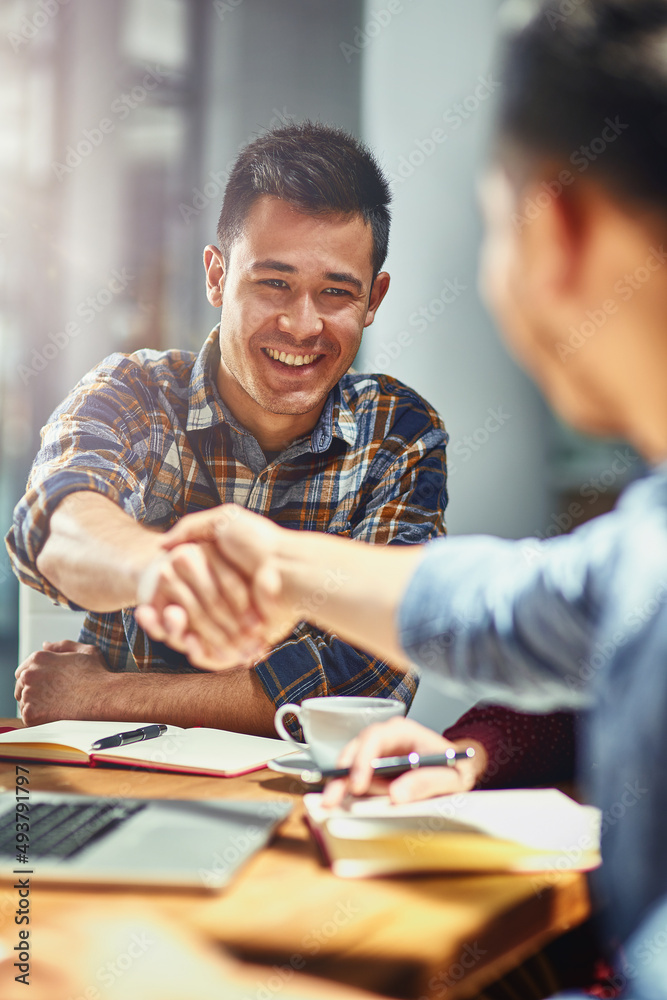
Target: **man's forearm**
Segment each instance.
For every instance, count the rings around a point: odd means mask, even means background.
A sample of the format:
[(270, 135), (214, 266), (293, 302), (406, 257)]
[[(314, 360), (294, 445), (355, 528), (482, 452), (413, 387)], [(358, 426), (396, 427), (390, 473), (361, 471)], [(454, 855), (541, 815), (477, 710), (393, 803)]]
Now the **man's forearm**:
[(273, 721), (275, 708), (265, 692), (254, 670), (239, 668), (220, 673), (191, 674), (131, 673), (108, 674), (103, 686), (90, 693), (91, 704), (82, 706), (81, 717), (99, 720), (138, 722), (159, 722), (184, 727), (201, 726), (268, 736), (276, 736)]
[(410, 579), (422, 557), (423, 548), (419, 546), (372, 546), (313, 532), (289, 533), (282, 536), (281, 549), (278, 558), (281, 578), (287, 594), (295, 609), (305, 611), (300, 615), (319, 627), (336, 632), (341, 638), (405, 669), (410, 666), (403, 651), (397, 629), (397, 615), (401, 600)]
[(70, 600), (92, 611), (101, 612), (113, 611), (137, 604), (137, 585), (141, 574), (160, 551), (160, 535), (139, 524), (108, 498), (93, 492), (80, 492), (68, 495), (51, 515), (49, 535), (37, 559), (37, 570)]

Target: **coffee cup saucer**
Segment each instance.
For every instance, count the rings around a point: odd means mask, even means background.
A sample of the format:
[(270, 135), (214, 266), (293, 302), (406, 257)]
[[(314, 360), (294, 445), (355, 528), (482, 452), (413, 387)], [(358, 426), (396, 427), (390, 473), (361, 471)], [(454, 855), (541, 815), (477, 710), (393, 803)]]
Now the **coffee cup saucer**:
[(289, 774), (300, 774), (305, 770), (310, 770), (317, 769), (317, 765), (307, 752), (299, 752), (275, 758), (267, 762), (267, 767), (272, 770), (280, 773)]

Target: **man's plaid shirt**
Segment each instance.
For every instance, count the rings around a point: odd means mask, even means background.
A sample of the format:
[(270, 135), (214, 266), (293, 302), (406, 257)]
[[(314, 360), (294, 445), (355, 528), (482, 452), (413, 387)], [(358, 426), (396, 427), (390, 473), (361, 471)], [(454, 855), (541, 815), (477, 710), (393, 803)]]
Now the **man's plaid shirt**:
[[(347, 373), (334, 388), (312, 433), (295, 441), (269, 464), (256, 439), (231, 415), (216, 390), (216, 375), (220, 356), (216, 329), (199, 352), (143, 350), (130, 355), (112, 355), (85, 376), (55, 412), (43, 430), (41, 448), (33, 465), (26, 494), (17, 506), (6, 543), (18, 578), (58, 602), (73, 605), (36, 570), (36, 559), (46, 539), (50, 514), (67, 494), (88, 489), (109, 497), (137, 520), (165, 531), (186, 514), (231, 501), (289, 528), (330, 532), (373, 543), (421, 543), (443, 534), (446, 495), (445, 431), (436, 412), (414, 392), (389, 376)], [(276, 705), (319, 695), (375, 695), (411, 701), (417, 680), (303, 622), (288, 638), (254, 666), (267, 694)], [(184, 656), (150, 639), (137, 625), (131, 608), (114, 613), (89, 613), (80, 638), (101, 648), (111, 670), (193, 671)]]

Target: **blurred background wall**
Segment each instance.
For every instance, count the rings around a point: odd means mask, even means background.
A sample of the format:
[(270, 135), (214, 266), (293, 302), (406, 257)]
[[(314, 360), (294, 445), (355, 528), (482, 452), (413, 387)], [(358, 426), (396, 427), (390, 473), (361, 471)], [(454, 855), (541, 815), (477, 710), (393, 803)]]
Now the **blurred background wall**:
[[(585, 443), (557, 426), (526, 379), (508, 357), (476, 291), (476, 260), (481, 228), (474, 194), (497, 92), (490, 59), (497, 29), (498, 0), (280, 0), (3, 0), (0, 9), (0, 516), (4, 531), (22, 492), (44, 419), (83, 373), (111, 351), (175, 347), (197, 349), (218, 317), (205, 301), (201, 252), (214, 235), (225, 180), (239, 146), (269, 126), (307, 117), (339, 125), (371, 143), (392, 180), (394, 223), (389, 262), (393, 285), (373, 327), (367, 333), (357, 366), (386, 371), (411, 384), (441, 411), (451, 435), (449, 532), (491, 532), (510, 537), (568, 530), (579, 518), (567, 513), (573, 498), (584, 514), (592, 480), (598, 483), (595, 511), (610, 502), (627, 474), (610, 473), (614, 446)], [(16, 665), (16, 585), (4, 552), (0, 557), (0, 714), (13, 714), (13, 671)], [(436, 720), (448, 720), (462, 707), (432, 702)]]

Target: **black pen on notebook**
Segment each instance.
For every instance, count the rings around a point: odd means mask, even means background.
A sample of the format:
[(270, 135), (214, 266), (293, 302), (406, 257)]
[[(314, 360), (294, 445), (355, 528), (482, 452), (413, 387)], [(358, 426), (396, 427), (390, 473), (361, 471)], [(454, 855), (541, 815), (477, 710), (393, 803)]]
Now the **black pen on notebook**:
[[(406, 756), (397, 756), (373, 759), (370, 764), (375, 774), (385, 777), (397, 776), (408, 771), (422, 767), (447, 766), (452, 767), (456, 765), (457, 761), (474, 757), (475, 751), (471, 746), (462, 751), (455, 751), (452, 747), (441, 754), (429, 755), (421, 755), (416, 752), (412, 752)], [(340, 778), (349, 776), (351, 768), (323, 769), (311, 768), (301, 772), (301, 780), (308, 784), (316, 784), (326, 779)]]
[(167, 730), (167, 726), (163, 724), (153, 724), (133, 730), (122, 732), (100, 739), (93, 743), (91, 747), (92, 750), (101, 750), (130, 744), (156, 738), (164, 734)]

